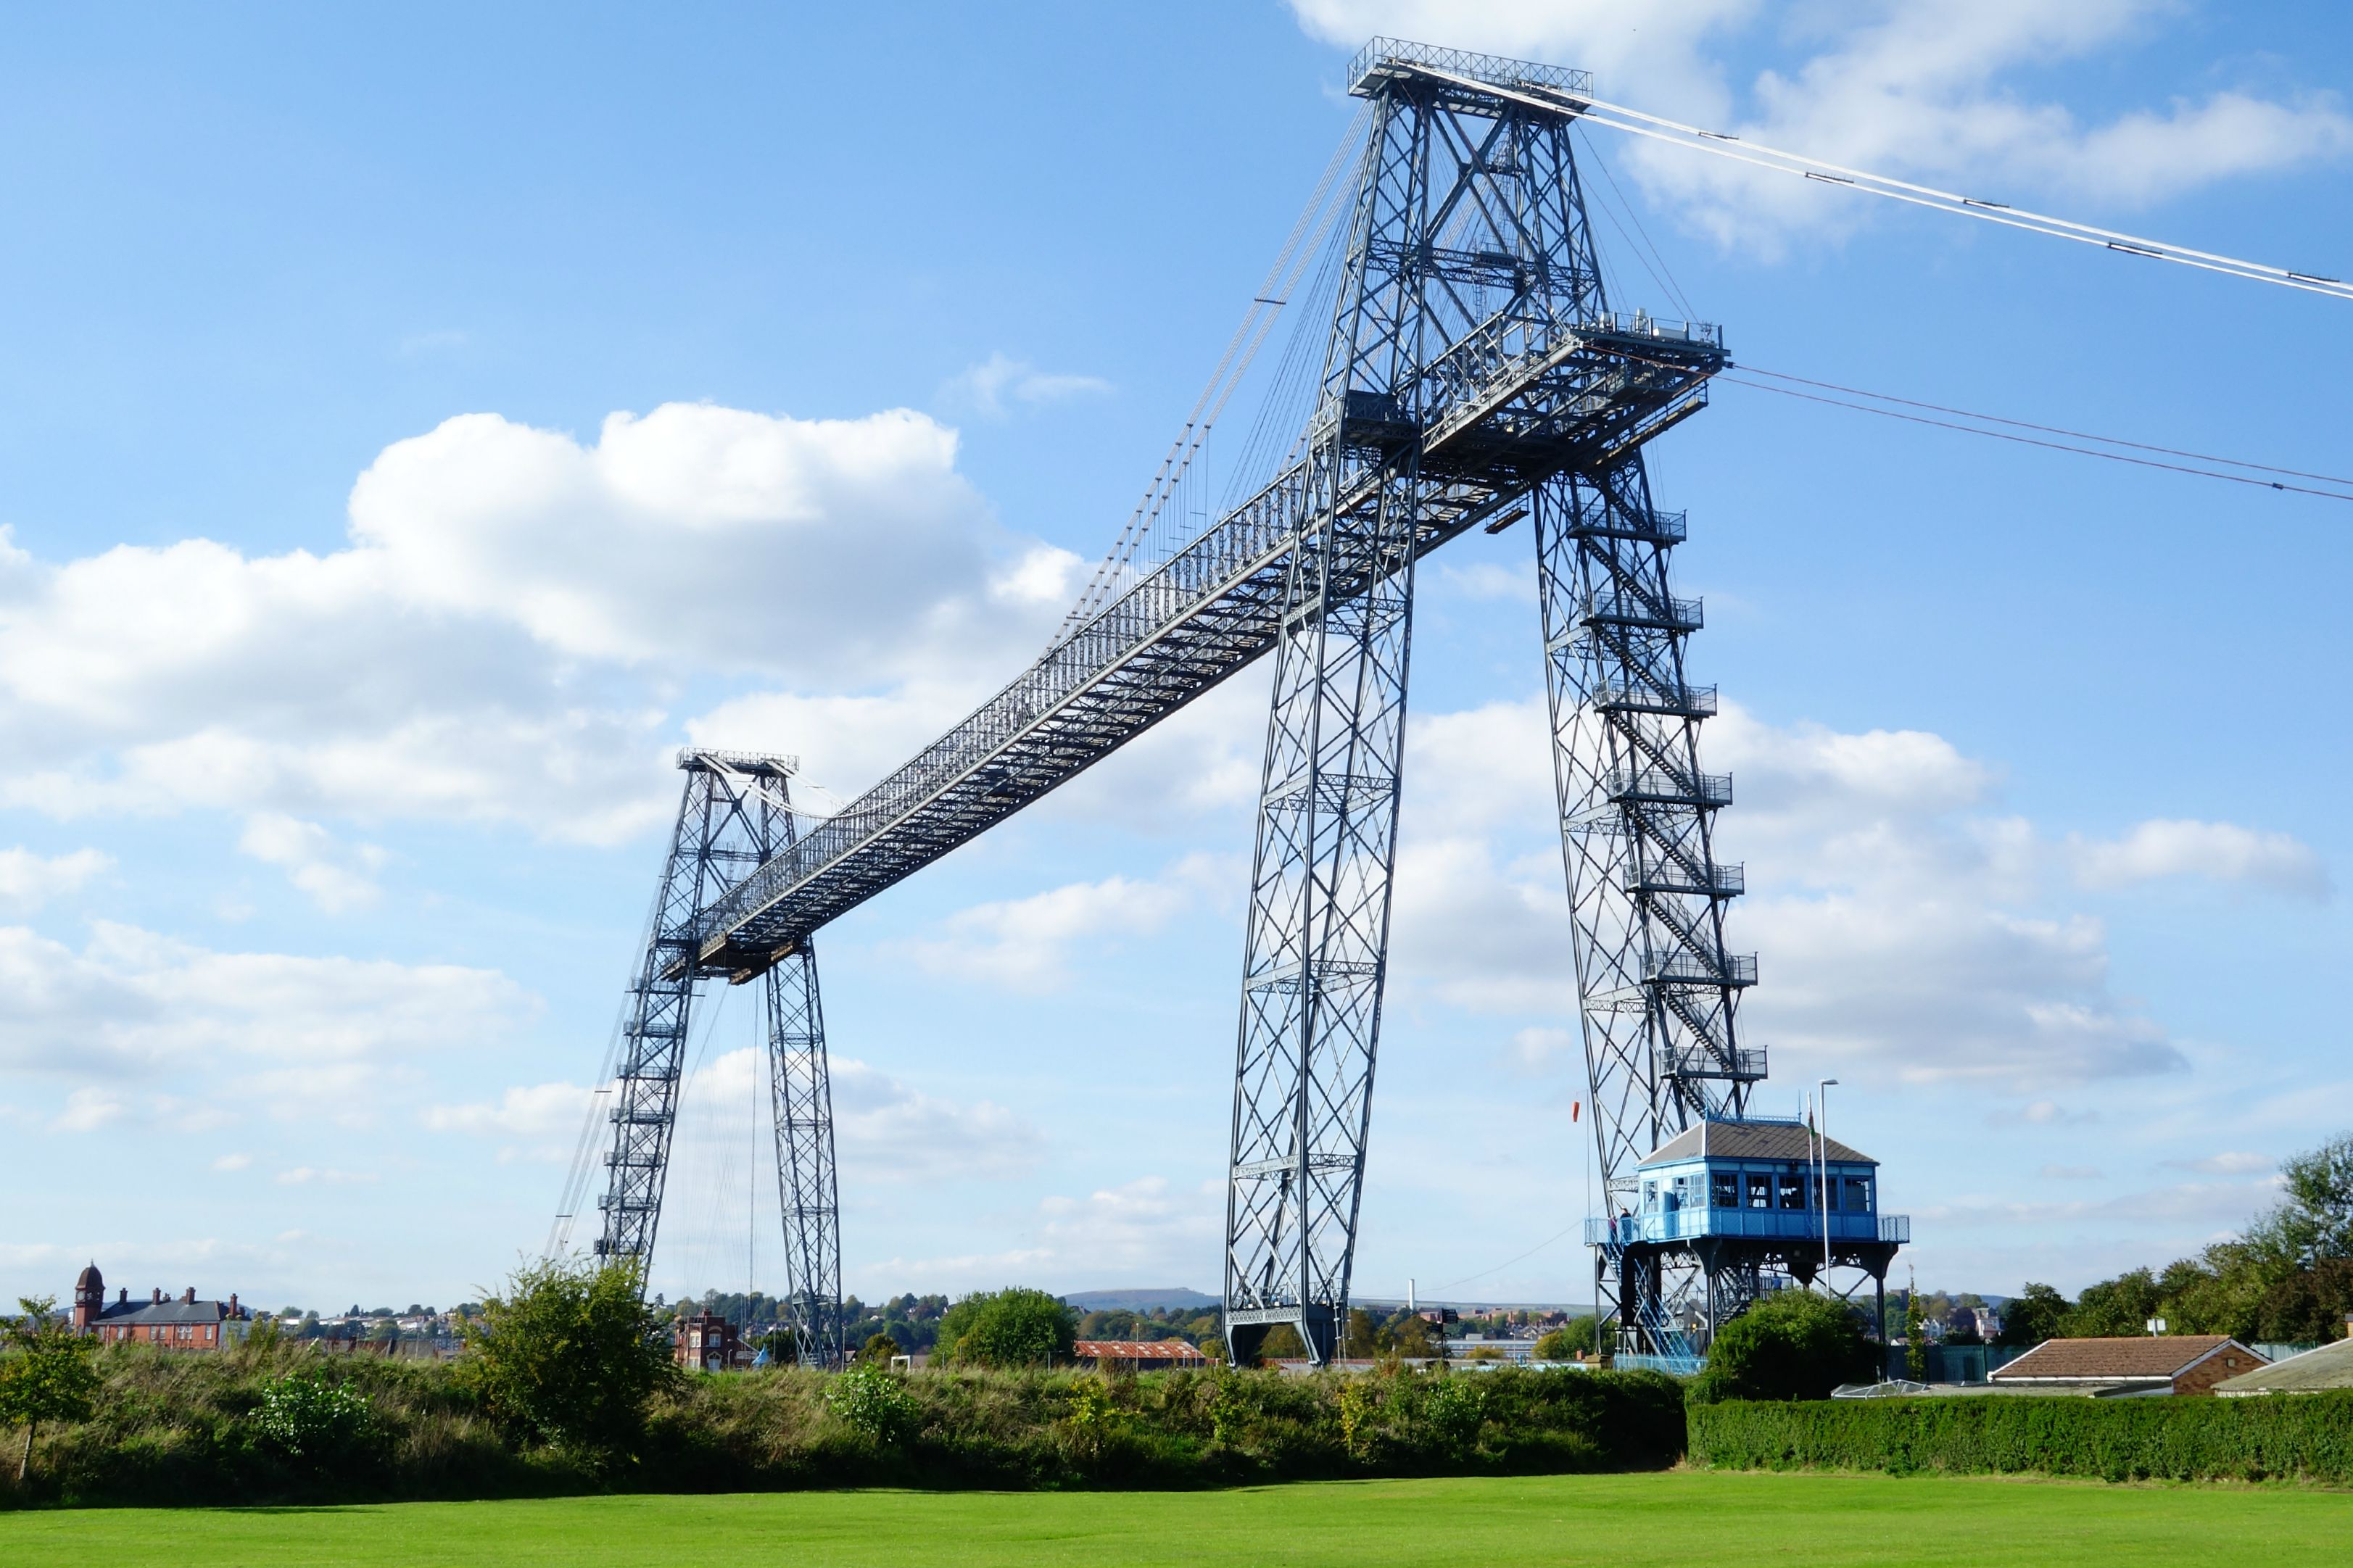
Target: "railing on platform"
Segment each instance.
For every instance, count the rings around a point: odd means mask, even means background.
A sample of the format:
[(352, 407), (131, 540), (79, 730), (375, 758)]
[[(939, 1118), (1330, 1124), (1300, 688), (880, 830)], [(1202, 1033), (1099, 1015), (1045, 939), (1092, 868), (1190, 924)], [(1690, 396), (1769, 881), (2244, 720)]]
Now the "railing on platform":
[[(1600, 1246), (1667, 1243), (1710, 1237), (1754, 1239), (1799, 1239), (1820, 1241), (1824, 1234), (1820, 1209), (1804, 1210), (1693, 1206), (1617, 1216), (1589, 1216), (1585, 1225), (1587, 1246)], [(1830, 1215), (1830, 1238), (1834, 1242), (1885, 1242), (1909, 1244), (1909, 1215), (1832, 1211)]]

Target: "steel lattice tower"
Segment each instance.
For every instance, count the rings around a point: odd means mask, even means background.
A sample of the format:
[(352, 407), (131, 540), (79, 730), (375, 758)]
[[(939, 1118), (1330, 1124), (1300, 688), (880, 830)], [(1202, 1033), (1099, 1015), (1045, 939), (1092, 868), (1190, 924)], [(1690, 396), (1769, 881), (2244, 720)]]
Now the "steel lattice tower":
[[(760, 865), (790, 847), (796, 834), (788, 782), (797, 764), (787, 757), (691, 750), (679, 759), (687, 778), (640, 963), (625, 1005), (610, 1119), (613, 1130), (596, 1255), (651, 1264), (700, 976), (693, 959), (702, 925), (714, 901)], [(838, 1365), (842, 1356), (837, 1178), (822, 1013), (813, 947), (806, 943), (790, 958), (767, 971), (765, 995), (780, 1202), (787, 1260), (786, 1303), (799, 1358), (809, 1364)]]
[[(1432, 412), (1501, 362), (1543, 354), (1568, 331), (1611, 320), (1570, 144), (1576, 82), (1533, 66), (1498, 82), (1492, 60), (1379, 43), (1361, 59), (1354, 89), (1375, 106), (1312, 441), (1321, 521), (1290, 562), (1262, 784), (1243, 980), (1225, 1262), (1228, 1331), (1237, 1360), (1251, 1356), (1272, 1323), (1293, 1324), (1314, 1362), (1333, 1355), (1345, 1320), (1377, 1058), (1404, 735), (1416, 520), (1446, 488), (1424, 480)], [(1736, 1044), (1734, 1006), (1754, 963), (1725, 954), (1721, 915), (1741, 878), (1711, 857), (1711, 816), (1729, 799), (1728, 781), (1700, 773), (1696, 731), (1716, 700), (1683, 679), (1683, 639), (1701, 624), (1699, 605), (1671, 595), (1666, 555), (1683, 526), (1652, 510), (1639, 442), (1569, 451), (1533, 485), (1551, 720), (1587, 1052), (1605, 1191), (1616, 1195), (1640, 1156), (1694, 1115), (1737, 1111), (1763, 1061)], [(1604, 1255), (1596, 1279), (1612, 1300), (1626, 1294)]]

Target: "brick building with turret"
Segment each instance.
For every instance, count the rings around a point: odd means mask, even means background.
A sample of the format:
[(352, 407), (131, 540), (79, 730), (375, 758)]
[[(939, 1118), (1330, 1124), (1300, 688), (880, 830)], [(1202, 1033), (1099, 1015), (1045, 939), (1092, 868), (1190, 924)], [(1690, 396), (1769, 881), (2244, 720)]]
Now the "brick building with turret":
[(133, 1302), (123, 1289), (112, 1303), (105, 1300), (103, 1278), (93, 1261), (77, 1279), (72, 1298), (71, 1323), (77, 1331), (96, 1336), (105, 1342), (136, 1342), (185, 1351), (218, 1351), (241, 1339), (251, 1316), (234, 1292), (225, 1300), (198, 1300), (192, 1286), (177, 1298), (166, 1298), (159, 1288), (153, 1290), (149, 1299)]

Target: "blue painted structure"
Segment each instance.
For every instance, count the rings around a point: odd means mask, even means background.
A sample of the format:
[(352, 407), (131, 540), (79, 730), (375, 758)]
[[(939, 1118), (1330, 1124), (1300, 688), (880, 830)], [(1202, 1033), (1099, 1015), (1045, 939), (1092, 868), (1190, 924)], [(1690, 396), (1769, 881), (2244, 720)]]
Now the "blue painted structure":
[[(1636, 1165), (1636, 1208), (1587, 1221), (1587, 1241), (1619, 1265), (1642, 1355), (1619, 1355), (1620, 1365), (1643, 1364), (1680, 1373), (1696, 1369), (1716, 1328), (1766, 1291), (1768, 1270), (1807, 1285), (1826, 1268), (1859, 1268), (1872, 1277), (1883, 1322), (1885, 1274), (1896, 1249), (1910, 1240), (1908, 1216), (1880, 1212), (1877, 1161), (1792, 1119), (1748, 1117), (1702, 1120), (1659, 1147)], [(1706, 1281), (1704, 1302), (1670, 1308), (1660, 1294), (1669, 1263), (1695, 1263)]]

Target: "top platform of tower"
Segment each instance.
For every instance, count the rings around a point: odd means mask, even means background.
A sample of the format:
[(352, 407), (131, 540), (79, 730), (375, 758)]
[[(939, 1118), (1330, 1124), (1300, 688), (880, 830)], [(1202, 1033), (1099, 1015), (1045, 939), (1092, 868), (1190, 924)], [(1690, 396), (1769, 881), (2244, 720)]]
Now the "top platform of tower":
[(1403, 79), (1434, 79), (1427, 73), (1435, 72), (1508, 89), (1531, 89), (1583, 98), (1594, 92), (1594, 78), (1588, 71), (1391, 38), (1375, 37), (1351, 60), (1346, 75), (1353, 96), (1375, 97), (1387, 82)]

